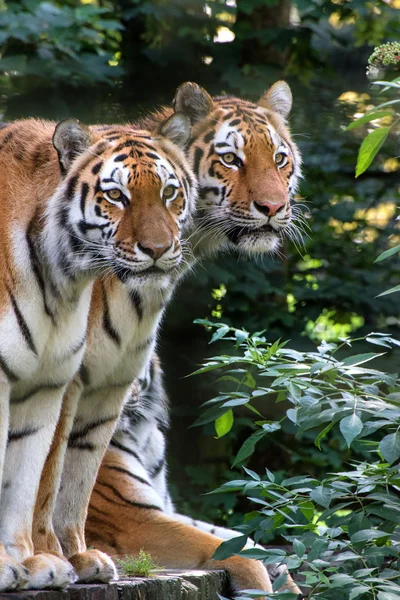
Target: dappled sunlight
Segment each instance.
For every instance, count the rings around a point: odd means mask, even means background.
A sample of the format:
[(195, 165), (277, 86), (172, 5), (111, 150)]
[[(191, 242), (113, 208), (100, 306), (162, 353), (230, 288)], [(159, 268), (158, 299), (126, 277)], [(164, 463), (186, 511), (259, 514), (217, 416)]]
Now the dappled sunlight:
[(355, 313), (346, 314), (346, 321), (343, 322), (343, 317), (340, 323), (337, 319), (337, 314), (335, 310), (330, 310), (326, 308), (315, 321), (311, 320), (308, 321), (305, 328), (305, 334), (311, 339), (315, 341), (320, 341), (324, 340), (328, 342), (335, 341), (340, 338), (347, 337), (355, 331), (363, 326), (365, 321), (363, 317)]
[(380, 203), (377, 207), (373, 207), (368, 209), (357, 209), (354, 214), (355, 219), (364, 220), (371, 226), (374, 226), (380, 228), (386, 227), (391, 219), (395, 216), (397, 209), (397, 205), (393, 202), (387, 202), (385, 203)]

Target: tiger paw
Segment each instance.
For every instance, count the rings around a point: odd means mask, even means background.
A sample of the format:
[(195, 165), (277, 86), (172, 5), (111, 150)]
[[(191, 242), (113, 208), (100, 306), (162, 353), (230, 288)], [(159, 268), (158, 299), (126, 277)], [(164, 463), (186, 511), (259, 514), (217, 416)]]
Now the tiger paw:
[(69, 558), (69, 560), (78, 574), (79, 582), (92, 583), (107, 583), (113, 579), (118, 579), (117, 571), (113, 562), (108, 555), (98, 550), (93, 549), (80, 553), (78, 553)]
[(17, 589), (25, 589), (26, 584), (28, 583), (29, 575), (27, 570), (23, 564), (17, 561), (10, 556), (3, 554), (0, 557), (0, 592), (11, 591)]
[(77, 580), (77, 576), (72, 565), (63, 557), (51, 554), (39, 553), (26, 559), (23, 563), (27, 570), (29, 575), (28, 582), (25, 589), (63, 589), (72, 584)]

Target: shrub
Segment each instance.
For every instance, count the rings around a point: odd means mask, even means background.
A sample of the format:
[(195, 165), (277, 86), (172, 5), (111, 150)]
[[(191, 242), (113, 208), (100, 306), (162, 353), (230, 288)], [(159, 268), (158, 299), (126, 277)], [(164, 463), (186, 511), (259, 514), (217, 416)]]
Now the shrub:
[[(214, 421), (217, 437), (225, 436), (234, 425), (236, 411), (243, 406), (254, 414), (256, 429), (243, 444), (234, 460), (233, 465), (242, 464), (250, 457), (260, 439), (280, 429), (283, 419), (289, 419), (300, 433), (306, 431), (314, 433), (316, 447), (323, 451), (324, 440), (338, 428), (344, 447), (356, 449), (363, 459), (350, 461), (346, 470), (329, 474), (320, 481), (307, 474), (280, 480), (267, 468), (263, 475), (243, 467), (247, 477), (225, 483), (212, 493), (227, 492), (245, 494), (255, 509), (245, 515), (244, 523), (237, 528), (243, 535), (222, 543), (215, 553), (216, 560), (236, 554), (259, 559), (267, 563), (285, 563), (289, 570), (298, 570), (312, 599), (361, 599), (394, 600), (400, 597), (400, 526), (400, 478), (399, 469), (400, 447), (400, 379), (394, 374), (389, 374), (370, 367), (369, 363), (400, 343), (387, 334), (373, 333), (357, 340), (343, 339), (338, 343), (321, 343), (314, 352), (300, 352), (289, 348), (285, 342), (269, 343), (261, 331), (252, 335), (219, 322), (197, 321), (214, 331), (211, 342), (222, 339), (234, 341), (235, 355), (220, 355), (208, 359), (196, 373), (224, 369), (224, 374), (219, 380), (234, 386), (234, 391), (224, 391), (205, 404), (205, 411), (196, 423), (201, 424)], [(293, 553), (280, 549), (242, 549), (249, 535), (259, 542), (265, 531), (289, 531), (283, 536), (293, 546)], [(284, 417), (278, 421), (265, 420), (258, 398), (265, 402), (288, 402)], [(383, 351), (353, 354), (353, 346), (362, 340)], [(274, 591), (283, 584), (284, 575), (274, 583)], [(257, 592), (242, 593), (241, 598), (257, 597)]]

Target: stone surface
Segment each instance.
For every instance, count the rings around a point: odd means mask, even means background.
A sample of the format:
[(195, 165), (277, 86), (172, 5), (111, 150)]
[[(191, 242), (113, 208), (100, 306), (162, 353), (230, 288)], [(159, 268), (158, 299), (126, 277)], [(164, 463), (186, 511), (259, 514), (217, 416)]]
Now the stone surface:
[(110, 584), (74, 585), (63, 591), (20, 591), (0, 594), (0, 600), (218, 600), (217, 592), (223, 595), (228, 595), (228, 579), (226, 573), (222, 571), (193, 571), (169, 570), (157, 572), (157, 576), (150, 578), (122, 578), (118, 581)]

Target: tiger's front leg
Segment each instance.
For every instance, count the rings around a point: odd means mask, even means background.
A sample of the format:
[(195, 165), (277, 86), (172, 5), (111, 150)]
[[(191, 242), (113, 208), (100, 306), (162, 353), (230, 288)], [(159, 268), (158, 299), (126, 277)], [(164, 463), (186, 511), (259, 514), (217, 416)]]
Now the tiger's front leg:
[(59, 490), (67, 445), (69, 436), (72, 430), (74, 418), (77, 411), (78, 402), (82, 392), (82, 385), (79, 377), (75, 377), (68, 386), (62, 400), (62, 408), (51, 447), (43, 470), (36, 502), (33, 523), (32, 536), (35, 552), (46, 552), (62, 555), (62, 549), (53, 528), (53, 515), (55, 508), (57, 495)]
[(28, 573), (28, 580), (25, 587), (38, 589), (48, 587), (62, 588), (75, 580), (75, 574), (71, 565), (63, 559), (42, 554), (34, 555), (32, 536), (32, 526), (35, 501), (44, 464), (60, 411), (61, 399), (66, 384), (62, 385), (50, 385), (26, 390), (22, 395), (18, 393), (11, 400), (10, 421), (3, 479), (0, 512), (0, 538), (8, 555), (17, 561), (22, 561)]
[[(3, 545), (0, 542), (0, 592), (16, 589), (22, 589), (26, 584), (28, 580), (26, 568), (18, 561), (8, 555)], [(4, 465), (8, 435), (9, 417), (10, 384), (5, 379), (1, 378), (0, 381), (0, 483), (1, 489), (4, 470)]]
[(129, 387), (124, 383), (123, 385), (90, 392), (83, 394), (79, 402), (76, 416), (72, 430), (69, 436), (60, 489), (58, 494), (54, 517), (55, 530), (65, 555), (77, 571), (80, 581), (91, 582), (107, 582), (118, 577), (114, 565), (110, 558), (103, 553), (93, 550), (87, 551), (85, 536), (85, 525), (90, 498), (96, 479), (98, 470), (113, 433)]

